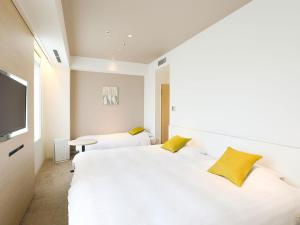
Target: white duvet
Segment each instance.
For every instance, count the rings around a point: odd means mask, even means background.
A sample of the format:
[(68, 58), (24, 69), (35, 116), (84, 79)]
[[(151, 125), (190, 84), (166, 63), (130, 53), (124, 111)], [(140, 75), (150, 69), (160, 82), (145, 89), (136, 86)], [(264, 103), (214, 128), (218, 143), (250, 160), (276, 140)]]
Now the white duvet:
[[(139, 146), (150, 145), (151, 143), (151, 138), (149, 133), (147, 132), (143, 132), (136, 135), (130, 135), (130, 134), (126, 132), (127, 133), (117, 133), (102, 135), (89, 135), (80, 137), (77, 139), (90, 139), (97, 140), (97, 143), (92, 145), (86, 145), (85, 149), (88, 150), (98, 150), (115, 148), (122, 147), (135, 146)], [(79, 151), (81, 150), (81, 147), (79, 147), (75, 148)]]
[(213, 159), (200, 153), (198, 149), (187, 147), (174, 154), (164, 150), (156, 145), (154, 146), (133, 147), (118, 149), (113, 149), (109, 151), (92, 151), (77, 155), (74, 159), (75, 171), (69, 194), (69, 225), (293, 225), (297, 224), (297, 218), (300, 214), (300, 198), (299, 189), (293, 187), (282, 181), (276, 176), (265, 169), (260, 167), (254, 169), (242, 187), (238, 187), (221, 177), (208, 173), (207, 169), (214, 163)]

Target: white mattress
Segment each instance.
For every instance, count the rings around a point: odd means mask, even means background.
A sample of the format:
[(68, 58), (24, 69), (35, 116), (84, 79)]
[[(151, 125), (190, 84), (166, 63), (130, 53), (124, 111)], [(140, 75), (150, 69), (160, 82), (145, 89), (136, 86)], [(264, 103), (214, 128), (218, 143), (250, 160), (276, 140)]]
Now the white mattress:
[(300, 214), (300, 194), (299, 189), (293, 187), (280, 180), (277, 176), (260, 167), (254, 169), (242, 187), (238, 187), (221, 177), (208, 173), (207, 169), (214, 163), (213, 159), (200, 153), (198, 149), (187, 147), (175, 154), (165, 151), (156, 146), (133, 147), (118, 149), (113, 149), (109, 151), (92, 151), (77, 155), (74, 159), (75, 171), (69, 194), (69, 225), (293, 225), (297, 224), (297, 218)]
[[(151, 143), (151, 136), (152, 135), (147, 132), (143, 132), (136, 135), (130, 135), (130, 134), (126, 132), (127, 133), (117, 133), (102, 135), (92, 135), (82, 136), (77, 139), (90, 139), (97, 140), (97, 144), (89, 145), (88, 145), (84, 148), (87, 150), (99, 150), (115, 148), (122, 147), (135, 146), (139, 146), (150, 145)], [(76, 147), (76, 150), (79, 151), (81, 150), (81, 147)]]

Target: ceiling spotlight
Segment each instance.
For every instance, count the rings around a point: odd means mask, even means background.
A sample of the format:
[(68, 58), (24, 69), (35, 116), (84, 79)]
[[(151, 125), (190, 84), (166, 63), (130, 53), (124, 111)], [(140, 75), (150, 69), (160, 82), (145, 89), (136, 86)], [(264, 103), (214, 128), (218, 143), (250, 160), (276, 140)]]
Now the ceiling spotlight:
[(128, 38), (132, 38), (134, 36), (132, 34), (128, 34)]
[(110, 33), (110, 30), (106, 30), (105, 33), (106, 35), (110, 35), (111, 31)]

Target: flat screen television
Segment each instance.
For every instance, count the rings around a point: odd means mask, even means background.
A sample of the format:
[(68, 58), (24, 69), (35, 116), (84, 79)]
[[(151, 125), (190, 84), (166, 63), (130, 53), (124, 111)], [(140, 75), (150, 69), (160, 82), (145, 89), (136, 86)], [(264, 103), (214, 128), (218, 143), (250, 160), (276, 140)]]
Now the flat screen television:
[(6, 72), (0, 69), (0, 140), (2, 141), (9, 138), (13, 133), (26, 128), (27, 124), (27, 82), (23, 80), (12, 74)]

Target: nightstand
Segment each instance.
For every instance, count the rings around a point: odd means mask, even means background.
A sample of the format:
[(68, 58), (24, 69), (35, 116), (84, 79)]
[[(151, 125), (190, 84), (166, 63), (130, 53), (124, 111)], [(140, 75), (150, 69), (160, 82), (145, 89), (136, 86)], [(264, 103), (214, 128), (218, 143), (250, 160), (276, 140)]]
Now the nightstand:
[(82, 152), (85, 152), (85, 146), (88, 145), (96, 144), (97, 142), (97, 140), (89, 139), (75, 139), (77, 140), (72, 140), (67, 143), (71, 146), (81, 146)]

